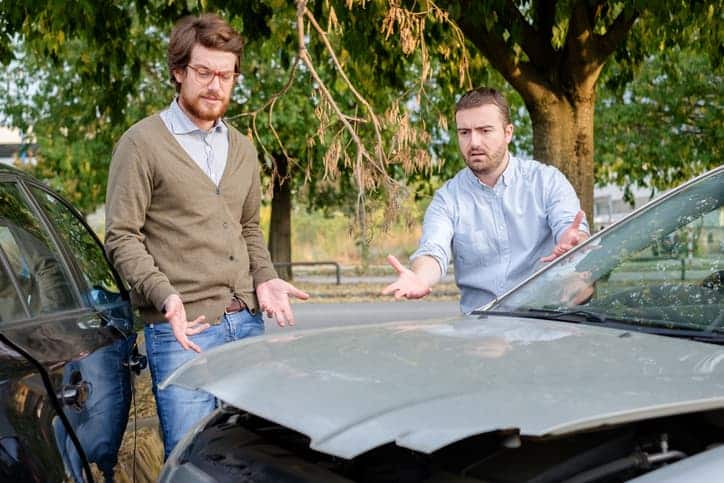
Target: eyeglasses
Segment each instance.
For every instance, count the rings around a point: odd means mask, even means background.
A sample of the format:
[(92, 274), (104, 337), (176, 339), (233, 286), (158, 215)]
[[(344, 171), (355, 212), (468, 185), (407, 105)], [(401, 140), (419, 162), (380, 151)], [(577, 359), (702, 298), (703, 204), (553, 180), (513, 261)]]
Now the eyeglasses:
[(227, 84), (234, 81), (239, 75), (239, 73), (232, 71), (217, 71), (209, 69), (205, 67), (197, 67), (189, 64), (186, 67), (190, 68), (194, 73), (197, 80), (201, 83), (210, 84), (215, 76), (218, 76), (220, 81)]

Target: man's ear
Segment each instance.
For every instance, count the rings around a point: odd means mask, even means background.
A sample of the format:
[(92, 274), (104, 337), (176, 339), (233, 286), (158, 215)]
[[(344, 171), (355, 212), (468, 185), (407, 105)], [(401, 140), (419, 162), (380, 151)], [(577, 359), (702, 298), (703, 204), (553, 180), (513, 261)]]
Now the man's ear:
[(186, 77), (186, 70), (184, 69), (174, 69), (173, 71), (173, 75), (175, 79), (178, 84), (182, 84)]
[(507, 124), (504, 129), (506, 142), (509, 143), (513, 140), (512, 139), (514, 129), (514, 125), (511, 123), (512, 124)]

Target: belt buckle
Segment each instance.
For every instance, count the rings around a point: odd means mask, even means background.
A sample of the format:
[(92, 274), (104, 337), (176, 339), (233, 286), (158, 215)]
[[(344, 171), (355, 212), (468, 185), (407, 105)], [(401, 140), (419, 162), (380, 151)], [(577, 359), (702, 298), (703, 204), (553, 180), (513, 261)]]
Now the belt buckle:
[[(238, 312), (241, 311), (241, 303), (239, 299), (235, 296), (234, 295), (230, 304), (224, 308), (224, 314), (227, 315), (233, 314)], [(228, 311), (228, 308), (235, 302), (237, 303), (236, 310), (231, 312)]]

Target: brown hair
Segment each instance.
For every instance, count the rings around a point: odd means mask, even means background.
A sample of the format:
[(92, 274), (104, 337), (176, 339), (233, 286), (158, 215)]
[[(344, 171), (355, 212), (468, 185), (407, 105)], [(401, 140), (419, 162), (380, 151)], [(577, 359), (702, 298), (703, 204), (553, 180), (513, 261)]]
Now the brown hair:
[(457, 102), (455, 108), (456, 113), (462, 110), (469, 109), (491, 104), (497, 107), (503, 119), (504, 125), (511, 124), (510, 108), (506, 99), (500, 92), (493, 88), (487, 87), (479, 87), (466, 92)]
[(217, 14), (208, 13), (198, 16), (187, 16), (178, 21), (172, 31), (168, 48), (168, 67), (172, 82), (174, 82), (177, 92), (181, 89), (173, 74), (174, 71), (184, 69), (188, 64), (193, 48), (197, 43), (207, 48), (230, 52), (236, 54), (235, 72), (239, 71), (241, 57), (243, 49), (243, 41), (239, 33)]

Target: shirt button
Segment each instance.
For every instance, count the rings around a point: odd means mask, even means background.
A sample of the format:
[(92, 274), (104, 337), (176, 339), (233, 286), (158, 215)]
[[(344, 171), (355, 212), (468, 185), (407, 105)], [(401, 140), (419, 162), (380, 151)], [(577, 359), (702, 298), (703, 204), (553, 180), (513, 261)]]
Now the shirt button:
[(233, 261), (234, 260), (234, 256), (232, 254), (230, 257), (229, 255), (229, 260)]

